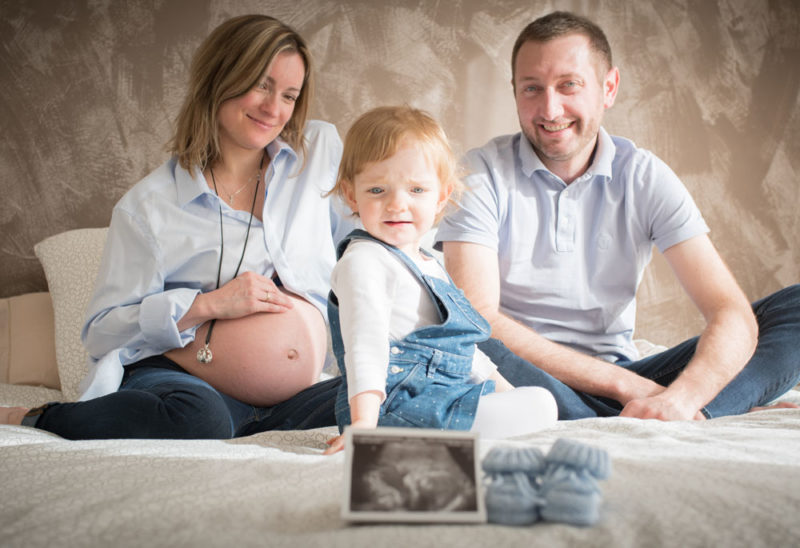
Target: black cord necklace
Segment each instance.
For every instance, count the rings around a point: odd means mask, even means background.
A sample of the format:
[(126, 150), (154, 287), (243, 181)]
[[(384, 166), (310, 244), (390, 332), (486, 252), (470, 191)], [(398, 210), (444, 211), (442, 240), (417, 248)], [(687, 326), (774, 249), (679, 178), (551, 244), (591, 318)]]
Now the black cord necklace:
[[(254, 210), (257, 199), (264, 159), (266, 151), (263, 152), (256, 178), (256, 185), (251, 206), (250, 214), (242, 252), (234, 274), (232, 279), (236, 278), (244, 258), (254, 214)], [(204, 364), (210, 363), (213, 359), (213, 355), (209, 345), (214, 327), (216, 322), (216, 318), (211, 320), (205, 339), (204, 346), (198, 350), (196, 357), (197, 361)], [(216, 283), (216, 289), (220, 288), (221, 273), (224, 251), (224, 238), (222, 209), (220, 203), (219, 207), (220, 235), (220, 255)], [(213, 168), (209, 167), (215, 192), (219, 198), (215, 177)]]

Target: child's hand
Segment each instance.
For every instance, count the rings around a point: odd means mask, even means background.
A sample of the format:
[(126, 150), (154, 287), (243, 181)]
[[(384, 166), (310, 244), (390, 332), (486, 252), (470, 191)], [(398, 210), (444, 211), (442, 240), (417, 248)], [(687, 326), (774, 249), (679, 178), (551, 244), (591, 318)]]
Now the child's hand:
[[(374, 428), (377, 426), (381, 403), (383, 399), (383, 393), (376, 391), (365, 391), (356, 395), (350, 400), (351, 412), (351, 428)], [(336, 453), (344, 449), (344, 435), (340, 435), (326, 442), (329, 446), (322, 454), (329, 455)]]
[(343, 434), (330, 439), (326, 441), (327, 445), (329, 446), (323, 453), (323, 455), (331, 455), (336, 453), (344, 449), (344, 436)]

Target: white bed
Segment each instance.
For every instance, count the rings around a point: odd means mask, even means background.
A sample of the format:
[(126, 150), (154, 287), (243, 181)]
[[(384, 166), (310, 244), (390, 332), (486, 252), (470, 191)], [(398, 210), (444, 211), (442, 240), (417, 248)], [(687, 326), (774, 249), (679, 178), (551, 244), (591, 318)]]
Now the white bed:
[[(525, 528), (488, 525), (348, 525), (339, 518), (344, 455), (322, 456), (325, 441), (336, 429), (265, 433), (230, 441), (154, 441), (146, 440), (66, 441), (47, 433), (23, 427), (0, 427), (0, 479), (3, 487), (0, 502), (0, 544), (7, 547), (58, 546), (412, 546), (713, 546), (772, 547), (797, 545), (800, 539), (800, 410), (773, 410), (703, 422), (667, 423), (617, 418), (560, 422), (555, 428), (507, 443), (532, 444), (546, 450), (557, 438), (566, 437), (604, 448), (612, 455), (613, 473), (602, 485), (604, 497), (600, 523), (588, 528), (541, 522)], [(482, 442), (482, 454), (494, 442)], [(789, 396), (800, 403), (800, 392)]]
[[(701, 422), (667, 423), (618, 418), (594, 419), (558, 423), (554, 428), (526, 437), (504, 442), (482, 441), (482, 454), (494, 443), (532, 444), (546, 451), (557, 438), (571, 438), (606, 449), (612, 457), (613, 473), (602, 485), (603, 503), (600, 522), (590, 529), (546, 522), (523, 528), (486, 525), (349, 525), (339, 518), (345, 455), (323, 456), (324, 441), (335, 434), (335, 429), (265, 433), (230, 441), (162, 441), (142, 440), (70, 441), (31, 428), (0, 426), (0, 547), (78, 546), (415, 546), (714, 546), (771, 547), (800, 545), (800, 409), (779, 409)], [(39, 244), (36, 250), (48, 278), (55, 317), (55, 343), (61, 390), (0, 384), (0, 405), (31, 405), (76, 397), (84, 355), (75, 337), (105, 233), (100, 229), (65, 233)], [(800, 404), (800, 391), (794, 390), (782, 399)]]

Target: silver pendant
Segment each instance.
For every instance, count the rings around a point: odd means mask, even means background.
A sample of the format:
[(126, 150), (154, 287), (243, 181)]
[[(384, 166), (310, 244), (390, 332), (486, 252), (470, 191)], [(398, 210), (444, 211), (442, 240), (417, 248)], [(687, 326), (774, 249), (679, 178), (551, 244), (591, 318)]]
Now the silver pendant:
[(196, 357), (197, 361), (204, 364), (210, 363), (213, 359), (213, 355), (207, 343), (203, 347), (198, 350)]

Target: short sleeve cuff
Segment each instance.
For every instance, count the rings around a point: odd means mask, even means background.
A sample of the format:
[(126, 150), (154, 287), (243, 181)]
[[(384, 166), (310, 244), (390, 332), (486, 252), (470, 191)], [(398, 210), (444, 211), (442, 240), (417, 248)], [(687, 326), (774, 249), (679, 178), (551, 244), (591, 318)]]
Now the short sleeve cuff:
[(455, 226), (446, 219), (440, 225), (436, 233), (434, 241), (434, 249), (438, 251), (442, 251), (442, 243), (449, 241), (479, 244), (494, 250), (498, 250), (498, 242), (496, 234), (480, 231), (465, 229)]
[(702, 218), (698, 218), (692, 222), (681, 227), (659, 238), (654, 242), (658, 249), (662, 253), (669, 248), (675, 245), (688, 240), (696, 236), (710, 232), (709, 228)]

